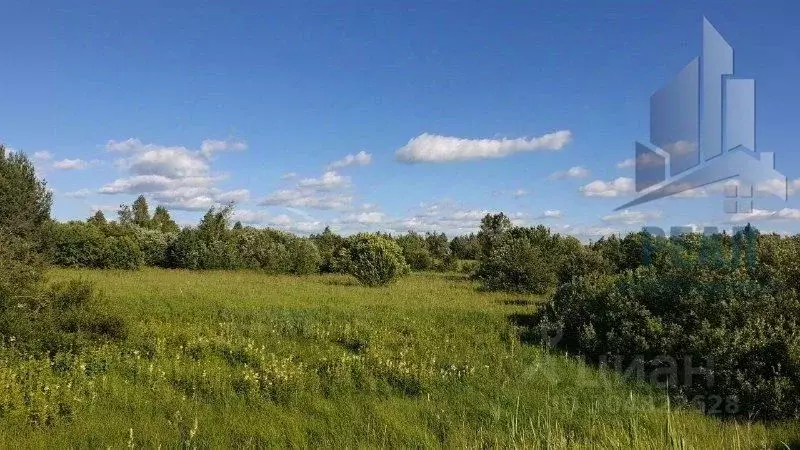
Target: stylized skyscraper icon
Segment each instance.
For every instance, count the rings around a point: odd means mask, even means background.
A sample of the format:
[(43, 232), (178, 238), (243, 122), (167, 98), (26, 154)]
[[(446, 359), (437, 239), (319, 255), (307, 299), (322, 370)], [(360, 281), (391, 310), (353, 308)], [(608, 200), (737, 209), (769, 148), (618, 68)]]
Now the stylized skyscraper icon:
[[(702, 52), (700, 57), (694, 59), (667, 85), (652, 95), (650, 103), (650, 141), (655, 148), (636, 142), (635, 159), (635, 187), (639, 197), (617, 209), (626, 208), (706, 185), (735, 178), (737, 183), (726, 188), (725, 211), (729, 213), (747, 213), (752, 211), (756, 185), (769, 182), (773, 189), (772, 193), (786, 200), (786, 177), (774, 169), (774, 157), (772, 153), (756, 153), (755, 132), (755, 80), (733, 78), (734, 68), (733, 50), (708, 20), (704, 18)], [(783, 193), (773, 191), (776, 184), (783, 187)]]

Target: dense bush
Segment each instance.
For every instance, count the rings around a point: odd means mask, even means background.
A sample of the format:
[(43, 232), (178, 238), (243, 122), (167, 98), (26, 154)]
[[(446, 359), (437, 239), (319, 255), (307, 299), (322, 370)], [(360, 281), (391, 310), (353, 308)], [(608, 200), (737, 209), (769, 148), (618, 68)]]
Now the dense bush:
[(406, 234), (399, 236), (396, 240), (402, 250), (405, 261), (407, 262), (411, 269), (420, 271), (434, 268), (434, 259), (429, 249), (425, 238), (419, 234), (414, 232), (410, 232)]
[(361, 233), (348, 238), (345, 246), (340, 253), (340, 259), (347, 268), (347, 272), (352, 275), (361, 283), (368, 286), (378, 286), (387, 285), (401, 276), (407, 274), (410, 269), (403, 256), (402, 250), (395, 240), (388, 237), (372, 234)]
[(480, 263), (477, 274), (486, 289), (541, 294), (548, 292), (556, 283), (556, 274), (551, 261), (544, 249), (536, 245), (524, 236), (515, 236), (508, 234), (494, 243), (490, 254), (484, 256)]
[[(613, 264), (617, 267), (634, 266), (615, 272), (606, 267), (565, 281), (558, 289), (552, 301), (536, 313), (534, 336), (557, 337), (553, 343), (596, 364), (607, 363), (615, 367), (673, 387), (672, 393), (690, 402), (724, 401), (727, 407), (715, 412), (764, 419), (800, 418), (800, 299), (795, 288), (796, 239), (759, 235), (749, 227), (733, 236), (689, 234), (671, 238), (649, 236), (645, 233), (635, 233), (621, 240), (610, 239), (592, 247), (599, 253), (618, 255)], [(751, 241), (758, 256), (756, 261), (750, 261), (748, 255)], [(636, 247), (643, 255), (635, 256)]]
[(333, 232), (330, 228), (326, 226), (323, 233), (311, 236), (312, 241), (316, 244), (321, 257), (320, 271), (324, 273), (342, 273), (346, 272), (346, 268), (341, 266), (338, 261), (337, 257), (344, 246), (346, 241), (345, 238)]
[(293, 274), (300, 275), (318, 273), (322, 260), (319, 251), (313, 241), (307, 239), (294, 237), (290, 240), (287, 246), (287, 252), (289, 256), (289, 266), (288, 271)]

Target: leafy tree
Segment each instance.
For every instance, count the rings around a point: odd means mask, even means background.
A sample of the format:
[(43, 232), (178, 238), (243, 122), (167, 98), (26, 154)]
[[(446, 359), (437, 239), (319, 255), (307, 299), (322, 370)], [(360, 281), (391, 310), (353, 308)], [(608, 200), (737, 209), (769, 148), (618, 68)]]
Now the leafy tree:
[(168, 210), (163, 206), (157, 206), (151, 220), (151, 228), (167, 233), (177, 233), (181, 229), (171, 217)]
[(432, 269), (434, 266), (434, 260), (429, 249), (425, 238), (416, 232), (410, 231), (410, 232), (397, 238), (397, 242), (402, 249), (403, 255), (406, 261), (413, 270), (419, 271)]
[(337, 256), (345, 243), (345, 238), (333, 232), (327, 225), (320, 235), (312, 235), (311, 238), (315, 243), (320, 253), (322, 260), (320, 270), (325, 273), (330, 273), (341, 272), (345, 269), (338, 263)]
[(105, 227), (108, 223), (106, 218), (104, 214), (100, 209), (94, 215), (87, 219), (87, 223), (100, 227)]
[(480, 245), (477, 237), (473, 232), (472, 234), (463, 236), (457, 236), (452, 239), (450, 243), (450, 248), (454, 257), (458, 259), (467, 260), (478, 260), (481, 249), (480, 251)]
[(44, 181), (37, 179), (34, 166), (23, 153), (8, 154), (4, 147), (0, 144), (0, 308), (13, 303), (13, 298), (31, 296), (40, 281), (44, 266), (44, 260), (38, 255), (43, 242), (44, 225), (48, 223), (52, 198)]
[(477, 236), (480, 248), (480, 257), (483, 258), (489, 257), (492, 253), (493, 249), (505, 232), (509, 231), (512, 226), (510, 219), (502, 213), (497, 214), (487, 214), (481, 221), (480, 231)]
[(117, 212), (118, 219), (118, 223), (124, 226), (128, 226), (134, 223), (134, 216), (130, 206), (125, 204), (121, 204)]
[(143, 195), (140, 195), (134, 202), (132, 206), (133, 222), (134, 224), (144, 228), (149, 228), (151, 225), (151, 219), (149, 211), (149, 206), (146, 199)]

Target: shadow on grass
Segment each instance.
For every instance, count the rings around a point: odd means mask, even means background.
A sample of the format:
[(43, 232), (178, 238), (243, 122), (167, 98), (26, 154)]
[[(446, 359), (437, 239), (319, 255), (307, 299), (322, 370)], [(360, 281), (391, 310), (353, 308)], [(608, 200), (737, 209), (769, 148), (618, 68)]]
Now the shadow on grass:
[(529, 306), (534, 305), (539, 302), (531, 299), (519, 298), (514, 299), (504, 300), (503, 299), (502, 303), (507, 306)]
[(537, 324), (537, 319), (535, 313), (513, 313), (508, 316), (509, 323), (519, 328), (520, 328), (519, 333), (520, 342), (525, 345), (540, 345), (542, 341), (542, 337), (535, 327)]

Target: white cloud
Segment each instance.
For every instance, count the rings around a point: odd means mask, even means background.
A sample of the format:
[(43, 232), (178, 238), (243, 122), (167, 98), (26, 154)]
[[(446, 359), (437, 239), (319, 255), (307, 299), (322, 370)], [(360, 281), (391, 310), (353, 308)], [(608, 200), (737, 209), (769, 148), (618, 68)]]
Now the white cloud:
[(784, 208), (780, 210), (774, 211), (755, 209), (750, 213), (741, 213), (733, 214), (730, 219), (730, 222), (735, 223), (743, 222), (760, 221), (787, 220), (800, 220), (800, 209)]
[(412, 139), (395, 153), (398, 161), (409, 163), (424, 162), (435, 162), (435, 163), (504, 157), (515, 153), (548, 150), (560, 150), (572, 140), (572, 133), (567, 130), (563, 130), (533, 138), (499, 139), (469, 139), (437, 135), (425, 133)]
[(83, 188), (85, 189), (80, 189), (76, 191), (67, 192), (63, 194), (63, 196), (71, 198), (85, 198), (92, 194), (92, 191), (89, 189)]
[(164, 146), (156, 144), (145, 144), (136, 138), (123, 141), (109, 141), (106, 146), (107, 151), (123, 153), (128, 155), (116, 161), (118, 167), (128, 172), (129, 176), (118, 179), (100, 188), (98, 192), (102, 194), (148, 194), (161, 204), (169, 208), (187, 210), (202, 210), (232, 202), (247, 202), (251, 194), (245, 189), (224, 191), (216, 184), (227, 177), (213, 174), (208, 156), (218, 152), (245, 149), (247, 144), (240, 142), (204, 140), (199, 150), (193, 150), (180, 146)]
[(518, 198), (526, 196), (530, 194), (530, 193), (528, 190), (524, 189), (517, 189), (517, 190), (512, 193), (514, 194), (512, 194), (514, 198)]
[(219, 140), (204, 140), (201, 145), (200, 154), (207, 158), (216, 153), (228, 151), (241, 151), (247, 149), (247, 143), (241, 141)]
[(321, 193), (314, 190), (298, 189), (285, 189), (274, 192), (266, 197), (260, 204), (267, 206), (278, 206), (301, 207), (326, 210), (335, 209), (339, 210), (350, 208), (353, 200), (352, 196), (336, 193)]
[(298, 184), (299, 187), (307, 189), (328, 191), (349, 186), (351, 177), (343, 176), (334, 171), (327, 171), (319, 178), (309, 178), (301, 180)]
[(291, 172), (284, 174), (281, 178), (281, 180), (288, 180), (293, 179), (297, 177), (297, 173), (295, 172)]
[(386, 217), (384, 213), (380, 212), (362, 212), (364, 213), (351, 214), (343, 217), (341, 221), (347, 223), (352, 223), (373, 225), (382, 223)]
[(595, 180), (580, 188), (580, 192), (585, 196), (590, 197), (617, 197), (632, 194), (634, 191), (634, 182), (632, 178), (620, 177), (612, 181), (607, 182), (600, 180)]
[(576, 179), (588, 177), (590, 172), (585, 168), (581, 166), (575, 166), (565, 171), (559, 171), (554, 173), (549, 176), (550, 179)]
[(616, 164), (617, 169), (624, 169), (631, 168), (635, 167), (635, 162), (634, 158), (628, 158)]
[(370, 164), (372, 160), (372, 155), (364, 151), (361, 151), (355, 155), (351, 154), (346, 155), (345, 157), (330, 164), (326, 167), (326, 171), (336, 170), (344, 168), (352, 165), (359, 166), (364, 166)]
[(79, 159), (65, 159), (55, 162), (53, 165), (54, 168), (60, 170), (81, 170), (89, 167), (90, 163), (86, 161)]
[(536, 217), (538, 219), (548, 219), (553, 218), (553, 219), (562, 217), (562, 211), (558, 210), (545, 210), (542, 214)]
[(39, 151), (34, 153), (34, 159), (40, 161), (47, 161), (52, 159), (53, 157), (52, 153), (51, 153), (47, 151)]
[(162, 147), (148, 149), (120, 162), (120, 165), (136, 175), (158, 175), (173, 178), (205, 176), (210, 170), (209, 162), (197, 153), (182, 147)]
[(604, 216), (601, 218), (603, 222), (610, 223), (615, 223), (631, 225), (641, 224), (651, 220), (655, 220), (660, 219), (663, 213), (660, 211), (651, 211), (647, 212), (639, 211), (624, 210)]

